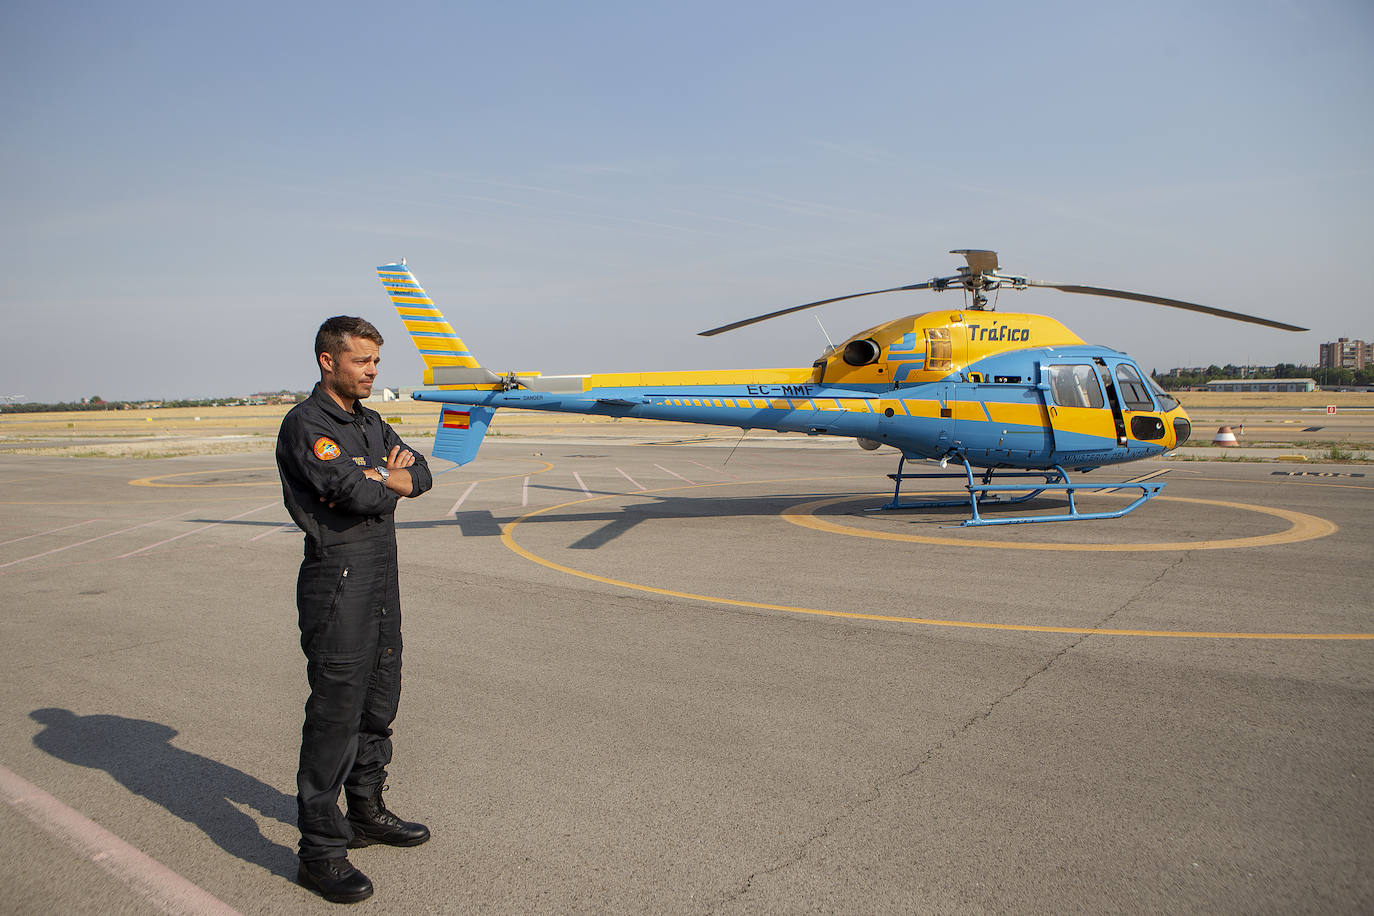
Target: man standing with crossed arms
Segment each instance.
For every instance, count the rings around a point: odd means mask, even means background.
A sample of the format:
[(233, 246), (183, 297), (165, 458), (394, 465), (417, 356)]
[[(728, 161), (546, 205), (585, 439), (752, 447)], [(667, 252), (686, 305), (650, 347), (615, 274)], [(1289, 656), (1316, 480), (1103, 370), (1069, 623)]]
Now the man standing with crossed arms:
[[(373, 894), (372, 882), (348, 862), (347, 849), (375, 844), (414, 846), (429, 840), (430, 832), (423, 824), (403, 821), (386, 808), (381, 797), (392, 753), (391, 728), (400, 696), (402, 647), (394, 511), (399, 498), (419, 496), (433, 485), (424, 457), (405, 445), (379, 414), (360, 403), (370, 395), (380, 359), (381, 334), (365, 319), (341, 316), (324, 321), (316, 335), (315, 352), (321, 376), (310, 397), (288, 412), (279, 431), (276, 455), (287, 510), (305, 534), (305, 550), (297, 585), (297, 607), (311, 693), (306, 705), (298, 774), (299, 882), (333, 902), (357, 902)], [(338, 798), (341, 787), (347, 797), (347, 818), (339, 811)]]

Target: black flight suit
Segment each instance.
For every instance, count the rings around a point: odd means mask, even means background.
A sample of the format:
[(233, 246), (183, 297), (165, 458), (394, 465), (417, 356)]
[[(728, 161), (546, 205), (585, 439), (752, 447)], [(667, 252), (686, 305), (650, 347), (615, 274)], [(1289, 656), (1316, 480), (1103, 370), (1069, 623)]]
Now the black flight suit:
[[(365, 467), (380, 467), (393, 445), (409, 449), (378, 413), (357, 403), (354, 412), (343, 410), (318, 383), (309, 398), (289, 411), (281, 425), (275, 453), (287, 510), (305, 534), (304, 557), (297, 582), (297, 608), (311, 694), (306, 704), (297, 783), (301, 860), (343, 856), (353, 833), (337, 804), (341, 786), (356, 795), (369, 795), (382, 786), (392, 754), (391, 727), (400, 699), (402, 646), (394, 516), (398, 495), (363, 473)], [(432, 487), (432, 477), (422, 454), (411, 448), (416, 460), (408, 469), (415, 497)]]

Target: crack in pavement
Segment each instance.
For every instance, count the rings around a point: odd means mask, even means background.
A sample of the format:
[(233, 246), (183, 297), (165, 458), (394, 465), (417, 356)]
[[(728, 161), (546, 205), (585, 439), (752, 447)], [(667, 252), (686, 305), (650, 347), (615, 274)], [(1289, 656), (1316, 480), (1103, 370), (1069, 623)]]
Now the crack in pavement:
[[(884, 787), (916, 775), (942, 751), (978, 724), (989, 719), (998, 706), (1024, 690), (1035, 680), (1047, 672), (1069, 653), (1086, 641), (1093, 633), (1082, 633), (1053, 653), (1044, 663), (1026, 675), (1020, 683), (987, 704), (951, 731), (948, 737), (932, 745), (913, 765), (902, 771), (876, 781), (864, 795), (824, 822), (818, 830), (800, 842), (794, 853), (747, 876), (736, 889), (723, 895), (710, 909), (715, 913), (740, 900), (750, 892), (757, 880), (794, 866), (804, 860), (810, 848), (829, 835), (835, 826), (881, 798)], [(1189, 554), (1185, 551), (1092, 625), (1095, 630), (1104, 629), (1115, 618), (1161, 582), (1164, 578), (1187, 560)]]

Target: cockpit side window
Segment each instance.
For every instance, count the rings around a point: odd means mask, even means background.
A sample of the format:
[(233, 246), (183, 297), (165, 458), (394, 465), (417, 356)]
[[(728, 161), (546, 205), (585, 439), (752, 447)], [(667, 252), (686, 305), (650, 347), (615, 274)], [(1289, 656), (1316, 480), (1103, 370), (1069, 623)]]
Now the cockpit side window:
[(1117, 386), (1125, 409), (1140, 411), (1151, 411), (1155, 409), (1149, 391), (1138, 372), (1130, 364), (1122, 363), (1116, 367)]
[(1050, 389), (1058, 406), (1100, 408), (1104, 405), (1102, 391), (1092, 367), (1087, 365), (1052, 365), (1049, 367)]
[(942, 371), (947, 372), (953, 370), (952, 347), (949, 328), (944, 328), (925, 328), (926, 349), (925, 369), (929, 371)]

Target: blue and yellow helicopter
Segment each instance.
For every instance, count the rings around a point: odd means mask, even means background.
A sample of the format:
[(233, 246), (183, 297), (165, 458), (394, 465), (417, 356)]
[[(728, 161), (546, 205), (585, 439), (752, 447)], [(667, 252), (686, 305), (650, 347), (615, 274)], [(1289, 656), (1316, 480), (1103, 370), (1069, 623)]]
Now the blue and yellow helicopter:
[[(433, 454), (462, 465), (474, 459), (496, 408), (507, 408), (660, 420), (854, 438), (865, 450), (890, 445), (900, 452), (892, 499), (883, 510), (969, 505), (965, 526), (1115, 518), (1133, 511), (1165, 487), (1153, 474), (1133, 480), (1085, 483), (1068, 475), (1155, 456), (1185, 443), (1192, 429), (1186, 412), (1123, 352), (1086, 343), (1055, 319), (1037, 315), (997, 312), (988, 305), (989, 292), (1039, 287), (1153, 303), (1293, 331), (1305, 328), (1179, 300), (1092, 286), (1042, 282), (1000, 272), (995, 251), (959, 249), (967, 263), (954, 276), (805, 303), (701, 332), (710, 336), (813, 307), (887, 292), (963, 290), (962, 306), (895, 319), (855, 334), (805, 367), (785, 369), (663, 371), (557, 376), (492, 372), (477, 361), (403, 261), (378, 267), (379, 277), (426, 364), (425, 385), (413, 398), (443, 403)], [(936, 477), (962, 479), (969, 496), (955, 500), (902, 501), (903, 480)], [(982, 516), (979, 505), (1023, 503), (1047, 491), (1067, 494), (1067, 511), (1051, 514)], [(1080, 512), (1074, 498), (1077, 491), (1139, 491), (1132, 503), (1114, 511)], [(941, 472), (909, 473), (904, 465), (915, 458), (938, 462)], [(952, 461), (963, 465), (963, 473), (943, 471)], [(1029, 478), (1034, 482), (993, 483), (996, 479)]]

